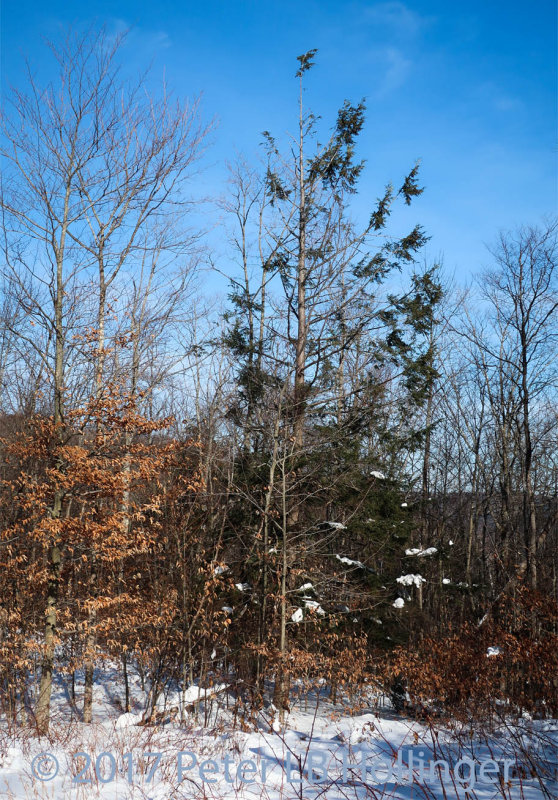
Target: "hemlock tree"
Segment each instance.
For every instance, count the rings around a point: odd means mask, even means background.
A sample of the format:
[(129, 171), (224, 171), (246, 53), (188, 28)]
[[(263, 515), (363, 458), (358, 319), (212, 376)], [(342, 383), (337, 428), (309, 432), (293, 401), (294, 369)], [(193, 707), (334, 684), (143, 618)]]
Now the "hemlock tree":
[[(270, 132), (264, 132), (268, 165), (263, 183), (245, 172), (236, 176), (233, 209), (240, 230), (236, 240), (243, 267), (243, 280), (232, 282), (233, 319), (226, 341), (237, 361), (241, 400), (234, 413), (238, 424), (260, 433), (256, 436), (243, 435), (243, 475), (247, 458), (262, 477), (262, 494), (257, 501), (256, 537), (269, 522), (282, 552), (273, 568), (278, 594), (278, 663), (275, 702), (280, 709), (286, 707), (288, 691), (287, 662), (288, 582), (296, 547), (306, 549), (312, 538), (308, 533), (308, 509), (317, 504), (321, 454), (328, 436), (347, 441), (360, 436), (353, 423), (361, 395), (374, 391), (374, 371), (391, 364), (387, 382), (400, 379), (419, 403), (425, 400), (431, 373), (429, 356), (417, 344), (440, 293), (430, 275), (415, 276), (412, 290), (400, 296), (379, 297), (380, 286), (393, 271), (411, 266), (427, 238), (418, 224), (402, 239), (388, 235), (387, 224), (393, 204), (398, 199), (408, 205), (423, 192), (418, 183), (418, 164), (414, 165), (397, 190), (388, 185), (364, 225), (359, 227), (348, 213), (365, 163), (356, 159), (356, 144), (365, 122), (365, 104), (345, 101), (325, 145), (318, 142), (318, 119), (304, 105), (304, 78), (313, 65), (315, 49), (298, 57), (298, 124), (284, 155)], [(270, 537), (259, 538), (261, 585), (267, 587), (270, 558), (266, 548)], [(261, 266), (253, 289), (250, 272), (250, 231), (254, 237), (253, 260)], [(272, 409), (277, 421), (266, 428), (277, 433), (266, 440), (261, 424)], [(366, 418), (366, 405), (360, 404), (361, 426)], [(353, 447), (353, 457), (360, 458), (359, 445)]]

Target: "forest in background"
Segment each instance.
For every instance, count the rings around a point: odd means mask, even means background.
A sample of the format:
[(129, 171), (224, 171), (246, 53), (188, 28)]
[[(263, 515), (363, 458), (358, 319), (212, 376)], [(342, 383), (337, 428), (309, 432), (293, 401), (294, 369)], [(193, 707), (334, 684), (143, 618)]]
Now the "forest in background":
[[(287, 709), (293, 680), (325, 681), (334, 699), (369, 683), (454, 713), (487, 713), (500, 707), (558, 715), (558, 456), (557, 377), (558, 303), (556, 219), (494, 235), (489, 268), (465, 291), (421, 255), (429, 234), (419, 225), (395, 234), (389, 215), (399, 206), (412, 206), (420, 220), (420, 165), (404, 163), (392, 186), (380, 187), (364, 224), (350, 214), (364, 164), (358, 157), (358, 137), (366, 123), (366, 104), (345, 102), (334, 120), (323, 122), (309, 110), (303, 84), (317, 52), (300, 55), (293, 87), (299, 115), (286, 123), (292, 135), (264, 132), (261, 164), (234, 161), (223, 197), (202, 213), (228, 233), (227, 258), (213, 254), (199, 225), (201, 201), (194, 201), (210, 131), (197, 101), (183, 102), (123, 78), (119, 66), (121, 41), (94, 31), (72, 33), (51, 47), (60, 74), (44, 87), (33, 76), (4, 103), (2, 122), (2, 319), (0, 329), (0, 712), (12, 719), (48, 728), (54, 670), (83, 681), (83, 721), (92, 721), (94, 670), (105, 657), (119, 662), (128, 707), (130, 671), (139, 671), (151, 688), (151, 712), (166, 685), (230, 685), (247, 720), (270, 698), (280, 713)], [(224, 308), (203, 287), (209, 265), (229, 282)]]

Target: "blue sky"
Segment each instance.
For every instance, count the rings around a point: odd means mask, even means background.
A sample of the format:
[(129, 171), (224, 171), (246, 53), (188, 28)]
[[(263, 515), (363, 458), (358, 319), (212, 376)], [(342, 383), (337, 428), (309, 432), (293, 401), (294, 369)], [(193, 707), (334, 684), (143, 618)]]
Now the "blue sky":
[(360, 154), (368, 164), (354, 212), (366, 214), (389, 180), (397, 184), (418, 157), (422, 159), (423, 196), (393, 224), (421, 223), (431, 237), (427, 257), (443, 255), (446, 268), (464, 282), (489, 260), (484, 245), (493, 241), (499, 229), (536, 221), (557, 210), (556, 17), (554, 0), (523, 1), (475, 0), (459, 3), (436, 0), (348, 2), (328, 0), (208, 0), (204, 3), (160, 1), (140, 4), (126, 0), (92, 0), (88, 3), (28, 0), (18, 3), (12, 1), (2, 4), (2, 86), (20, 81), (22, 53), (32, 57), (39, 73), (46, 68), (41, 59), (42, 36), (56, 37), (62, 25), (104, 22), (111, 31), (134, 27), (124, 52), (130, 69), (139, 69), (152, 60), (156, 76), (164, 74), (175, 93), (191, 96), (203, 93), (203, 115), (218, 122), (207, 155), (203, 191), (215, 195), (226, 189), (226, 161), (237, 151), (256, 157), (264, 128), (278, 135), (294, 128), (296, 109), (296, 55), (318, 47), (317, 62), (308, 79), (307, 103), (328, 124), (345, 98), (368, 101), (367, 125), (360, 141)]

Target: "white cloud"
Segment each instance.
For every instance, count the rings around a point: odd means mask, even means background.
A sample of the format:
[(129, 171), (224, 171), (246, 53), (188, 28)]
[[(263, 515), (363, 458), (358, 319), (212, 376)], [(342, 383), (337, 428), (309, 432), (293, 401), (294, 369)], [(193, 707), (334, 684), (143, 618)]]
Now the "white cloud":
[(405, 82), (410, 73), (412, 65), (412, 61), (404, 56), (402, 52), (398, 48), (390, 47), (383, 50), (384, 73), (382, 81), (380, 83), (377, 93), (380, 97), (392, 92), (401, 87)]
[(151, 29), (147, 29), (140, 26), (134, 25), (121, 18), (112, 18), (107, 24), (107, 31), (109, 36), (109, 40), (114, 40), (119, 36), (125, 35), (124, 45), (128, 47), (132, 47), (135, 52), (146, 52), (151, 55), (157, 52), (171, 47), (172, 43), (169, 35), (165, 30)]
[(374, 25), (380, 27), (389, 28), (393, 32), (402, 35), (410, 37), (418, 35), (429, 19), (422, 16), (399, 0), (390, 0), (387, 2), (381, 2), (375, 4), (366, 10), (366, 19)]
[(492, 81), (487, 81), (473, 88), (472, 95), (476, 102), (481, 102), (499, 112), (505, 112), (518, 111), (522, 109), (523, 105), (520, 99), (505, 91), (497, 84)]
[(518, 110), (522, 107), (522, 103), (519, 99), (505, 95), (499, 95), (494, 100), (494, 107), (499, 111), (513, 111)]

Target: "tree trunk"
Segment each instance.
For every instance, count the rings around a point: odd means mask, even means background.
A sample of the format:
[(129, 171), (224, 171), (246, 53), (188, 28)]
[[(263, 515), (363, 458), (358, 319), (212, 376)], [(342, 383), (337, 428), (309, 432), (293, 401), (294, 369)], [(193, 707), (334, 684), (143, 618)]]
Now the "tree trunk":
[(50, 719), (50, 702), (52, 687), (52, 680), (54, 661), (59, 583), (61, 567), (61, 551), (55, 544), (50, 551), (50, 576), (48, 584), (44, 651), (38, 700), (36, 708), (36, 722), (38, 731), (41, 735), (47, 733)]
[(280, 591), (280, 627), (279, 658), (274, 689), (274, 704), (279, 709), (280, 721), (284, 722), (285, 712), (289, 707), (290, 678), (288, 668), (288, 649), (286, 621), (287, 617), (287, 580), (288, 558), (288, 526), (287, 503), (286, 466), (284, 457), (282, 461), (282, 519), (283, 537), (282, 560), (282, 569)]
[[(56, 541), (50, 546), (50, 575), (47, 588), (47, 598), (45, 618), (45, 638), (39, 694), (36, 710), (37, 730), (42, 734), (47, 732), (50, 719), (50, 702), (54, 664), (56, 637), (57, 611), (62, 555), (59, 545)], [(63, 305), (64, 291), (63, 264), (68, 223), (70, 195), (71, 190), (69, 181), (66, 186), (62, 231), (59, 244), (55, 245), (56, 265), (54, 304), (55, 350), (54, 381), (54, 434), (59, 442), (63, 439), (62, 429), (64, 417), (64, 346)], [(59, 519), (62, 508), (62, 492), (56, 489), (51, 514), (52, 519)]]

